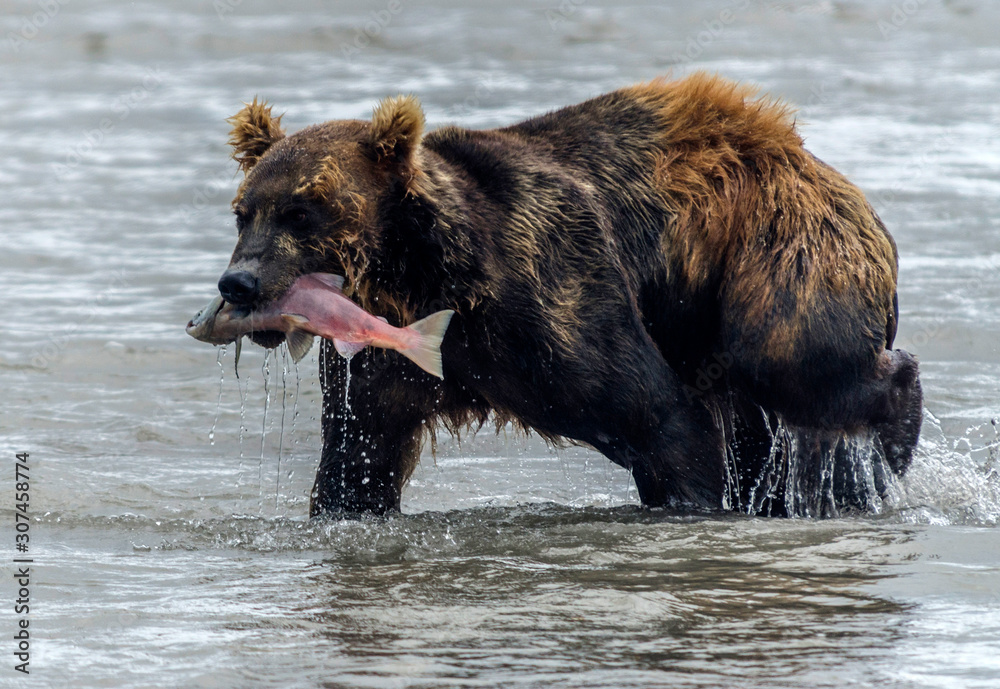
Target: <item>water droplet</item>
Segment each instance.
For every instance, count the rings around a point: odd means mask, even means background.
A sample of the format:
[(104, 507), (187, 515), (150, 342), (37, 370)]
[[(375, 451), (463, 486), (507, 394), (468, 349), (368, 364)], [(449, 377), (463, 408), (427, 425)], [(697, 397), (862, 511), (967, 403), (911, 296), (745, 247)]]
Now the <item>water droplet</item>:
[(217, 352), (217, 364), (220, 370), (220, 376), (219, 393), (217, 401), (217, 408), (214, 420), (211, 428), (209, 434), (210, 445), (214, 446), (215, 434), (221, 410), (221, 404), (224, 386), (224, 368), (222, 359), (226, 352), (227, 347), (222, 345)]

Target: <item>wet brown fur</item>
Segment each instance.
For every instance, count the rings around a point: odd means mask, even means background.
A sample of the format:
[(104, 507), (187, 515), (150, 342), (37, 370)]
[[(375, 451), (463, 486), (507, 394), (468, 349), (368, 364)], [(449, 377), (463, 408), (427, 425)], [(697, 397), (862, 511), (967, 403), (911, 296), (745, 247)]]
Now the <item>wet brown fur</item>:
[[(678, 81), (654, 80), (501, 129), (476, 132), (448, 126), (425, 135), (423, 111), (412, 95), (386, 99), (376, 106), (371, 121), (333, 121), (285, 137), (269, 106), (256, 100), (231, 119), (233, 155), (247, 175), (233, 206), (246, 219), (231, 266), (261, 264), (262, 300), (275, 298), (301, 273), (321, 271), (345, 274), (348, 293), (369, 311), (401, 326), (446, 307), (458, 312), (444, 344), (445, 381), (431, 385), (391, 353), (366, 351), (352, 359), (352, 419), (343, 420), (342, 369), (324, 357), (325, 445), (312, 512), (398, 509), (399, 493), (416, 464), (422, 436), (438, 424), (453, 433), (494, 420), (559, 439), (590, 444), (633, 471), (646, 504), (711, 503), (722, 484), (720, 431), (711, 419), (712, 397), (684, 400), (684, 391), (712, 355), (723, 353), (735, 362), (719, 383), (780, 414), (800, 413), (802, 422), (841, 428), (888, 422), (879, 406), (885, 379), (915, 364), (887, 352), (895, 333), (896, 248), (860, 190), (805, 150), (788, 107), (720, 77), (698, 74)], [(366, 447), (368, 457), (383, 454), (382, 476), (361, 486), (352, 457)], [(308, 229), (289, 230), (282, 224), (289, 205), (309, 212)], [(358, 435), (338, 436), (346, 423), (358, 425)]]
[[(746, 321), (773, 321), (778, 290), (794, 290), (799, 298), (795, 315), (777, 321), (766, 346), (775, 356), (787, 360), (796, 356), (795, 344), (818, 300), (851, 292), (859, 308), (890, 313), (898, 275), (895, 245), (858, 188), (807, 152), (795, 128), (790, 107), (777, 101), (755, 98), (757, 89), (705, 74), (697, 74), (686, 80), (671, 82), (659, 79), (624, 92), (655, 110), (663, 126), (655, 166), (656, 182), (675, 221), (663, 237), (664, 249), (685, 272), (684, 278), (694, 288), (702, 286), (721, 270), (729, 274), (721, 288)], [(774, 245), (785, 249), (776, 255)]]

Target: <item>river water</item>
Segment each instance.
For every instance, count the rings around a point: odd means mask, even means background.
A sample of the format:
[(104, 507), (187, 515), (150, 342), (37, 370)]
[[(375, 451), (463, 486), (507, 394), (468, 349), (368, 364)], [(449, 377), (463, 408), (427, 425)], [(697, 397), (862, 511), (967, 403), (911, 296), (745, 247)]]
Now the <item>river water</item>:
[[(67, 687), (1000, 687), (1000, 223), (1000, 5), (989, 0), (659, 2), (636, 5), (574, 0), (547, 3), (370, 2), (163, 2), (0, 0), (0, 291), (3, 295), (0, 418), (3, 453), (30, 452), (31, 677), (14, 672), (14, 477), (5, 469), (0, 685)], [(379, 520), (309, 522), (307, 497), (320, 446), (316, 353), (295, 367), (286, 356), (246, 347), (237, 380), (232, 356), (186, 337), (183, 324), (211, 295), (236, 238), (228, 204), (237, 184), (224, 119), (257, 94), (274, 102), (290, 131), (324, 119), (367, 116), (377, 98), (402, 92), (420, 95), (431, 125), (497, 126), (671, 70), (678, 75), (702, 68), (756, 83), (794, 104), (809, 148), (859, 183), (896, 237), (901, 252), (899, 345), (920, 355), (926, 399), (925, 431), (913, 469), (877, 515), (825, 520), (673, 515), (641, 510), (627, 473), (585, 449), (554, 450), (512, 434), (440, 439), (435, 457), (428, 451), (404, 496), (403, 515)]]

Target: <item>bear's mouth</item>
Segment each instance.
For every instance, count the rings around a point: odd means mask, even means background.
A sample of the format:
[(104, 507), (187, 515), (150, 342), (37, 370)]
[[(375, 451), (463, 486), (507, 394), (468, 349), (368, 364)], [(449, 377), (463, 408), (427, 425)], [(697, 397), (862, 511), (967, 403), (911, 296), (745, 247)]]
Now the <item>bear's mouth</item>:
[[(294, 300), (293, 290), (299, 279), (309, 276), (313, 280), (305, 290), (320, 290), (326, 292), (334, 292), (342, 297), (343, 277), (324, 273), (317, 273), (307, 276), (302, 276), (275, 298), (250, 304), (239, 304), (226, 301), (221, 294), (216, 296), (187, 323), (186, 332), (195, 339), (217, 345), (222, 345), (237, 342), (237, 352), (242, 338), (246, 336), (255, 344), (268, 349), (276, 348), (287, 340), (285, 329), (290, 327), (283, 309), (292, 307), (288, 299)], [(310, 306), (307, 298), (305, 303), (296, 303), (295, 308), (309, 310)]]
[[(246, 334), (251, 342), (267, 349), (272, 349), (277, 347), (286, 340), (286, 334), (278, 330), (254, 330)], [(281, 293), (261, 301), (254, 306), (253, 310), (260, 311), (264, 311), (271, 308), (281, 300), (287, 292), (285, 288)]]

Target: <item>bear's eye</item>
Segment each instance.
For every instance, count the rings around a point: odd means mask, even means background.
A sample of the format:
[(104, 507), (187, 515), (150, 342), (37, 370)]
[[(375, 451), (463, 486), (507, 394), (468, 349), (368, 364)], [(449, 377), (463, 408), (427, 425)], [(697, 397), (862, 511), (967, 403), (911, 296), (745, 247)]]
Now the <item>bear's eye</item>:
[(238, 232), (242, 232), (245, 228), (248, 223), (248, 218), (246, 214), (240, 210), (236, 210), (234, 213), (236, 217), (236, 225)]
[(282, 211), (279, 216), (279, 220), (282, 224), (297, 227), (301, 227), (307, 224), (309, 217), (308, 211), (303, 207), (291, 207)]

